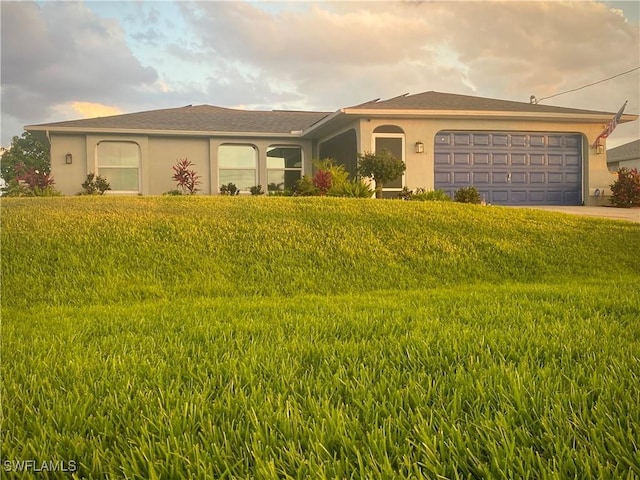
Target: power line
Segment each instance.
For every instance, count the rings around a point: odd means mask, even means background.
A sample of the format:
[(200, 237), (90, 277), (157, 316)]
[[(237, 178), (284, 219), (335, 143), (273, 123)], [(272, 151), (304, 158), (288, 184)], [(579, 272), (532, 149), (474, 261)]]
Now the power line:
[(639, 66), (624, 72), (620, 73), (616, 75), (591, 83), (580, 87), (556, 94), (538, 99), (532, 94), (530, 98), (530, 103), (537, 104), (542, 101), (548, 99), (552, 98), (569, 93), (573, 92), (607, 81), (627, 74), (640, 69), (640, 66)]

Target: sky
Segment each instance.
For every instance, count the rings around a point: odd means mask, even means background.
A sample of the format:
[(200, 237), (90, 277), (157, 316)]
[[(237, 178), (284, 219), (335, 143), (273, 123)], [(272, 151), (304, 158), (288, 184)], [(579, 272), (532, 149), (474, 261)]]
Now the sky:
[[(378, 1), (286, 2), (196, 1), (4, 1), (0, 2), (1, 28), (1, 146), (8, 147), (13, 136), (21, 134), (25, 125), (201, 104), (247, 109), (266, 110), (278, 109), (332, 111), (377, 98), (434, 91), (527, 102), (532, 94), (540, 99), (586, 85), (640, 67), (640, 2), (634, 1)], [(627, 113), (640, 114), (640, 69), (581, 90), (540, 101), (548, 105), (614, 112), (628, 99)], [(619, 126), (607, 141), (609, 148), (640, 138), (640, 120)]]

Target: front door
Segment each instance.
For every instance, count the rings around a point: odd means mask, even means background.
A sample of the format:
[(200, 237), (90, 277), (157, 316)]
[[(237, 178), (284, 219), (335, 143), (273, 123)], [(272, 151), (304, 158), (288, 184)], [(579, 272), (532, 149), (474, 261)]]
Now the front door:
[[(399, 159), (405, 162), (405, 143), (404, 134), (394, 133), (382, 133), (378, 134), (374, 134), (373, 137), (374, 151), (378, 153), (385, 149), (398, 159)], [(405, 176), (403, 173), (402, 177), (394, 181), (385, 184), (383, 190), (383, 198), (396, 198), (403, 188), (405, 180)]]

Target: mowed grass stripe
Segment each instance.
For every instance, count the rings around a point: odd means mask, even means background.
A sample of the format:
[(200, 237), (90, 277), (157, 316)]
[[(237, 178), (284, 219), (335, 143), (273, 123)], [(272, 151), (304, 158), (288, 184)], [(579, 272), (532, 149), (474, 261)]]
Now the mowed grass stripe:
[(320, 198), (140, 198), (3, 199), (2, 226), (3, 305), (24, 308), (54, 305), (127, 304), (131, 302), (196, 296), (217, 297), (264, 295), (330, 294), (388, 289), (411, 289), (465, 283), (544, 282), (593, 277), (617, 281), (619, 275), (637, 274), (640, 270), (640, 256), (628, 254), (631, 246), (640, 244), (640, 225), (571, 216), (548, 212), (452, 204)]
[(76, 458), (81, 464), (80, 474), (96, 478), (104, 474), (148, 479), (153, 471), (160, 476), (293, 478), (400, 477), (542, 477), (617, 478), (640, 473), (636, 445), (640, 415), (638, 408), (640, 359), (640, 293), (614, 284), (565, 286), (521, 285), (443, 289), (438, 291), (380, 292), (330, 297), (312, 296), (293, 299), (257, 298), (228, 302), (223, 299), (149, 303), (128, 307), (61, 308), (17, 315), (3, 326), (6, 422), (3, 451), (6, 458)]

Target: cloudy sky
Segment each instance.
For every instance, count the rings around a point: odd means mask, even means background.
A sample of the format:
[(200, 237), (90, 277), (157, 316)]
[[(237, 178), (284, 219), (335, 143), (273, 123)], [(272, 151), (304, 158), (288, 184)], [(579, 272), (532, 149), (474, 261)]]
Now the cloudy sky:
[[(294, 109), (332, 111), (373, 99), (431, 90), (528, 102), (532, 94), (539, 99), (605, 79), (640, 66), (640, 3), (636, 1), (516, 1), (492, 3), (484, 1), (355, 1), (347, 2), (133, 1), (125, 2), (1, 1), (1, 78), (2, 146), (9, 146), (12, 135), (20, 135), (24, 125), (196, 104), (205, 104), (248, 109)], [(615, 112), (628, 99), (627, 113), (640, 113), (640, 69), (594, 86), (546, 100), (546, 104)], [(640, 138), (640, 122), (620, 126), (609, 139), (609, 147)]]

